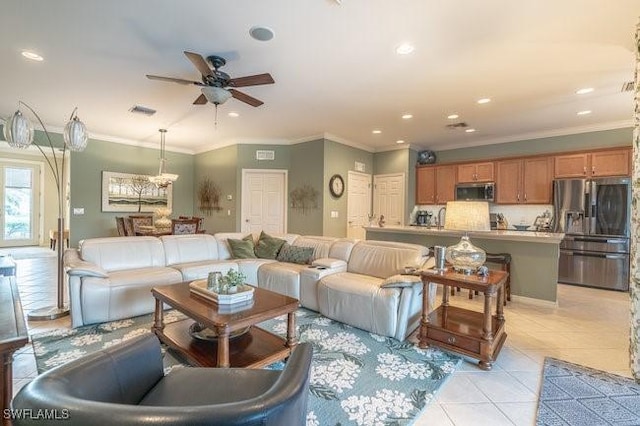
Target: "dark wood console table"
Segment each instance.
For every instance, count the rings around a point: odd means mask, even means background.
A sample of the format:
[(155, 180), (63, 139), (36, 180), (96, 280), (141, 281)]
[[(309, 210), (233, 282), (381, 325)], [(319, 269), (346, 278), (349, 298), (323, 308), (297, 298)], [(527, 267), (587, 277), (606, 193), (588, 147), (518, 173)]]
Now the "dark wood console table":
[[(13, 353), (18, 349), (27, 344), (28, 340), (28, 335), (23, 313), (15, 280), (15, 277), (0, 277), (0, 382), (3, 384), (0, 392), (0, 398), (2, 406), (0, 413), (5, 413), (4, 409), (9, 409), (12, 396), (12, 369)], [(6, 426), (11, 424), (11, 420), (2, 415), (2, 425)]]
[[(449, 270), (440, 272), (433, 270), (421, 271), (421, 279), (423, 283), (423, 306), (420, 329), (419, 346), (424, 348), (431, 344), (474, 358), (479, 359), (478, 365), (481, 369), (490, 370), (500, 351), (507, 336), (505, 329), (505, 320), (503, 312), (504, 294), (504, 285), (508, 276), (507, 272), (490, 270), (489, 275), (485, 277), (457, 273)], [(458, 287), (484, 293), (484, 312), (478, 312), (449, 305), (449, 287)], [(442, 305), (429, 314), (428, 307), (433, 305), (429, 299), (428, 283), (436, 283), (443, 286)], [(496, 314), (492, 316), (492, 301), (497, 295)]]

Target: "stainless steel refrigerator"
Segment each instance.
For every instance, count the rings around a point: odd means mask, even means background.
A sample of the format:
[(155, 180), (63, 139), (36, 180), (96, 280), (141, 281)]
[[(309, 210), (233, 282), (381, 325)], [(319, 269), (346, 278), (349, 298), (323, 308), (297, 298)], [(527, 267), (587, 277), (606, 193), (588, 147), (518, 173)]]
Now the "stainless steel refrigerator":
[(629, 178), (600, 178), (598, 179), (563, 179), (554, 181), (554, 231), (566, 233), (560, 247), (559, 272), (558, 282), (623, 291), (629, 290), (629, 246), (631, 189)]

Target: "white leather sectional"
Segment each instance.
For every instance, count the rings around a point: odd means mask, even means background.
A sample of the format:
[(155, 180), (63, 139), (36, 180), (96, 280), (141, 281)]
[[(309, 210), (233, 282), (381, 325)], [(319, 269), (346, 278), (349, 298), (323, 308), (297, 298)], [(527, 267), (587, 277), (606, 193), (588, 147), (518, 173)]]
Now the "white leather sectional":
[[(402, 340), (418, 326), (422, 303), (422, 284), (416, 276), (399, 275), (406, 266), (421, 267), (427, 261), (428, 249), (423, 246), (401, 243), (348, 240), (328, 237), (289, 234), (278, 236), (294, 246), (313, 247), (312, 266), (280, 262), (270, 259), (233, 259), (227, 242), (228, 238), (241, 239), (247, 234), (237, 233), (220, 233), (213, 235), (202, 234), (155, 237), (117, 237), (89, 239), (81, 241), (78, 249), (68, 249), (65, 254), (65, 267), (69, 280), (69, 295), (73, 327), (89, 324), (116, 320), (153, 312), (155, 303), (150, 291), (154, 287), (204, 278), (212, 271), (226, 272), (231, 269), (243, 272), (248, 283), (297, 298), (304, 307), (317, 311), (330, 318), (382, 335)], [(429, 291), (436, 291), (433, 284)]]

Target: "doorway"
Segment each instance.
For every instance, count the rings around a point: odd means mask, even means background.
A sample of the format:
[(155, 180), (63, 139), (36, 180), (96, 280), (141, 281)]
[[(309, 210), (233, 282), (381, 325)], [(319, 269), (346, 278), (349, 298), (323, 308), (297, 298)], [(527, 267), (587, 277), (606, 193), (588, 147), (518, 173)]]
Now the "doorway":
[(262, 231), (271, 234), (283, 234), (287, 232), (287, 170), (243, 169), (242, 176), (241, 233), (258, 233)]
[(9, 247), (33, 245), (38, 245), (40, 240), (40, 192), (42, 166), (40, 163), (24, 162), (2, 159), (0, 165), (0, 247)]
[(405, 173), (399, 173), (397, 174), (374, 175), (373, 207), (373, 213), (378, 219), (382, 214), (385, 219), (385, 224), (389, 226), (400, 226), (404, 225), (405, 204)]
[(369, 225), (369, 215), (371, 212), (371, 183), (372, 175), (357, 172), (349, 171), (347, 185), (347, 238), (356, 239), (366, 239), (366, 233), (363, 227)]

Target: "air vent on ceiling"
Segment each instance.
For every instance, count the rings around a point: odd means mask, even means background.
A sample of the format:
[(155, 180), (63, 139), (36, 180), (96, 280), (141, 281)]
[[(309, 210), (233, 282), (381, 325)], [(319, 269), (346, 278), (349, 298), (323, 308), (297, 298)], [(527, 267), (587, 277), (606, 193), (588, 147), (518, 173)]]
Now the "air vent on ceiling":
[(622, 84), (621, 92), (624, 92), (633, 91), (634, 87), (634, 81), (629, 81)]
[(275, 158), (275, 151), (269, 150), (256, 150), (256, 159), (259, 160), (274, 160)]
[(136, 105), (135, 105), (129, 109), (130, 112), (135, 113), (144, 114), (142, 115), (150, 116), (154, 115), (157, 111), (153, 109), (147, 107)]
[(466, 122), (457, 122), (459, 123), (454, 123), (446, 125), (447, 128), (451, 130), (459, 129), (463, 129), (469, 126), (468, 125)]

